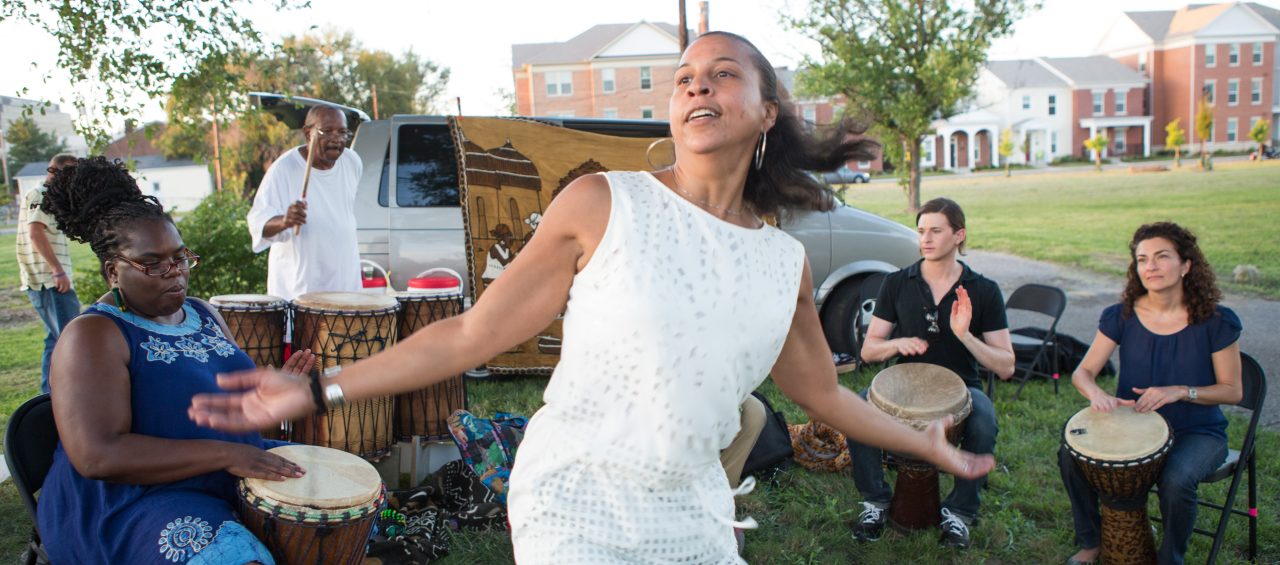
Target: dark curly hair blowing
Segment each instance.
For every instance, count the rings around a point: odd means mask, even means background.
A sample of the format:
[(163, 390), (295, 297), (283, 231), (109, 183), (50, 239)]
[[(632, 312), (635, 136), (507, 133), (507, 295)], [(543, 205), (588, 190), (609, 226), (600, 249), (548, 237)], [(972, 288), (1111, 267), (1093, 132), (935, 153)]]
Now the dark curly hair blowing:
[(1217, 288), (1215, 274), (1198, 246), (1196, 237), (1192, 232), (1172, 222), (1159, 222), (1144, 225), (1137, 229), (1129, 245), (1131, 260), (1128, 270), (1126, 286), (1122, 295), (1123, 313), (1126, 318), (1133, 315), (1135, 301), (1148, 292), (1142, 283), (1137, 271), (1136, 248), (1140, 242), (1154, 238), (1162, 238), (1172, 242), (1180, 261), (1191, 261), (1191, 267), (1182, 280), (1184, 306), (1188, 309), (1189, 324), (1201, 323), (1213, 317), (1216, 312), (1216, 306), (1223, 298), (1221, 291)]
[(102, 276), (106, 278), (105, 264), (126, 240), (127, 229), (140, 220), (158, 220), (173, 221), (156, 198), (142, 194), (135, 180), (120, 161), (110, 161), (104, 157), (99, 156), (75, 160), (72, 164), (55, 171), (52, 179), (46, 184), (47, 190), (39, 208), (56, 219), (58, 229), (74, 240), (88, 244), (102, 265)]
[(758, 215), (776, 214), (782, 209), (828, 211), (836, 205), (831, 190), (809, 175), (808, 171), (831, 171), (851, 160), (870, 160), (875, 158), (879, 143), (858, 137), (866, 130), (865, 126), (851, 119), (843, 119), (833, 127), (826, 128), (818, 138), (806, 133), (804, 123), (795, 113), (793, 106), (783, 99), (773, 66), (756, 46), (743, 37), (729, 32), (711, 31), (698, 37), (721, 36), (733, 39), (748, 47), (753, 64), (760, 75), (762, 100), (778, 104), (778, 114), (774, 125), (766, 134), (767, 144), (762, 166), (757, 170), (753, 163), (749, 169), (744, 190), (744, 199)]

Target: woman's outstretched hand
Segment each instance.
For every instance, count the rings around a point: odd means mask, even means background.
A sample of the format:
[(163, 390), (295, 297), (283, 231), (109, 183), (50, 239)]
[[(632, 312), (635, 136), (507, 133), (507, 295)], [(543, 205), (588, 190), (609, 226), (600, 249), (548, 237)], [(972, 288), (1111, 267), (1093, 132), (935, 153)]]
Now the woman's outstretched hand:
[(283, 372), (304, 376), (308, 375), (314, 367), (316, 357), (309, 348), (295, 351), (282, 367)]
[(189, 417), (199, 425), (230, 432), (246, 432), (260, 429), (311, 413), (316, 409), (310, 387), (309, 378), (304, 374), (288, 373), (268, 368), (218, 375), (218, 383), (224, 390), (235, 391), (228, 393), (208, 393), (194, 395), (189, 410)]
[(953, 417), (949, 416), (943, 419), (932, 422), (925, 431), (930, 441), (930, 452), (926, 459), (937, 466), (942, 470), (960, 478), (975, 479), (986, 475), (995, 467), (995, 459), (991, 454), (978, 455), (960, 450), (950, 443), (946, 437), (945, 431), (953, 421)]

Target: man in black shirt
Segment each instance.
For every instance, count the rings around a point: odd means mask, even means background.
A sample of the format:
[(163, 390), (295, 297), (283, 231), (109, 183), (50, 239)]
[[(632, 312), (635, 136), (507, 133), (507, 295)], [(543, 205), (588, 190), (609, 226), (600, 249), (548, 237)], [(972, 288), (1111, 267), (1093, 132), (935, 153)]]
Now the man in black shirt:
[[(983, 392), (978, 370), (979, 364), (1006, 380), (1014, 373), (1014, 358), (1002, 294), (998, 286), (956, 259), (966, 239), (964, 214), (957, 203), (942, 197), (927, 202), (917, 215), (917, 228), (922, 260), (887, 277), (879, 293), (872, 320), (860, 355), (870, 363), (901, 356), (903, 362), (931, 363), (948, 368), (961, 377), (968, 386), (974, 408), (963, 424), (962, 449), (977, 454), (993, 453), (998, 430), (991, 400)], [(876, 541), (882, 533), (892, 492), (882, 475), (881, 450), (850, 441), (854, 480), (865, 506), (853, 531), (855, 540)], [(941, 521), (942, 545), (963, 548), (969, 545), (969, 528), (978, 513), (982, 480), (956, 480), (953, 491), (943, 503)]]

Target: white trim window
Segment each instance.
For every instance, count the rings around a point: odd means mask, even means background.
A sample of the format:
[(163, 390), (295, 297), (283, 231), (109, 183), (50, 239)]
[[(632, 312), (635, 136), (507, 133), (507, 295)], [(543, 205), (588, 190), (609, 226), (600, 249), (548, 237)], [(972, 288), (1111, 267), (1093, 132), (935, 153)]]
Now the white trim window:
[(616, 69), (608, 68), (601, 71), (601, 82), (602, 92), (608, 94), (616, 92)]
[(1262, 96), (1262, 77), (1255, 77), (1251, 79), (1251, 96), (1250, 100), (1252, 105), (1256, 105), (1261, 104)]
[(1229, 45), (1228, 60), (1229, 66), (1236, 67), (1234, 66), (1239, 66), (1240, 60), (1240, 43), (1233, 43)]
[(550, 71), (545, 73), (546, 89), (547, 96), (569, 96), (573, 94), (572, 79), (572, 71)]
[(1104, 92), (1096, 91), (1092, 93), (1092, 115), (1100, 115), (1104, 113)]
[(1229, 142), (1233, 142), (1237, 141), (1238, 131), (1238, 122), (1237, 118), (1230, 118), (1227, 120), (1226, 141)]
[(1148, 55), (1146, 51), (1144, 51), (1139, 53), (1139, 72), (1146, 72), (1147, 68), (1147, 59)]
[(1031, 110), (1031, 95), (1023, 95), (1021, 99), (1021, 108), (1024, 110)]
[(1239, 79), (1229, 79), (1228, 84), (1227, 101), (1229, 106), (1237, 106), (1239, 99)]
[(920, 151), (922, 164), (934, 164), (935, 162), (934, 152), (935, 142), (936, 144), (935, 138), (931, 136), (927, 136), (921, 144)]
[(618, 119), (618, 112), (617, 108), (604, 108), (603, 112), (602, 117), (606, 119)]
[(1263, 42), (1254, 42), (1252, 45), (1251, 62), (1253, 66), (1260, 66), (1263, 62)]
[(1126, 148), (1126, 142), (1127, 128), (1119, 127), (1121, 128), (1114, 128), (1113, 133), (1114, 138), (1113, 143), (1113, 152), (1117, 155), (1124, 155)]
[(1114, 91), (1115, 107), (1115, 115), (1119, 116), (1127, 114), (1127, 105), (1126, 103), (1127, 91), (1119, 90)]
[(654, 106), (641, 106), (641, 118), (648, 120), (654, 119)]
[(1052, 116), (1056, 114), (1056, 95), (1048, 95), (1048, 115)]
[(640, 89), (643, 91), (647, 91), (652, 90), (652, 70), (650, 66), (641, 66), (639, 71), (640, 75)]
[(1057, 154), (1058, 135), (1056, 131), (1050, 131), (1050, 155), (1053, 156)]
[(1205, 81), (1202, 91), (1204, 96), (1209, 104), (1216, 104), (1216, 80), (1210, 79)]
[(858, 169), (864, 171), (869, 170), (871, 166), (871, 161), (858, 161), (857, 164)]
[(803, 118), (806, 122), (811, 123), (816, 123), (816, 107), (813, 105), (804, 105), (802, 110), (803, 114)]
[(1204, 52), (1205, 68), (1211, 68), (1216, 67), (1217, 44), (1206, 44), (1204, 47)]

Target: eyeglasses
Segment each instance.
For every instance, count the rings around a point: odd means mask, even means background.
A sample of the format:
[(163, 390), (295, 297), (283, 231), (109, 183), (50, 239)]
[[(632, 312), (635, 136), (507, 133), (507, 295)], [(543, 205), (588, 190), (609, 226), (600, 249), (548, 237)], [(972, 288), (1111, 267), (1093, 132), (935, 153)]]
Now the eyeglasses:
[(937, 308), (930, 308), (926, 307), (924, 316), (926, 321), (930, 323), (929, 327), (927, 329), (928, 334), (939, 334), (941, 330), (938, 323), (938, 312)]
[(348, 141), (352, 139), (353, 135), (351, 131), (345, 129), (339, 130), (323, 130), (318, 128), (313, 131), (319, 136), (331, 139), (339, 139), (343, 141)]
[(140, 271), (149, 276), (163, 276), (167, 274), (175, 268), (185, 271), (188, 271), (199, 264), (200, 257), (189, 250), (183, 250), (183, 257), (172, 259), (167, 261), (163, 260), (154, 263), (146, 264), (140, 263), (130, 259), (122, 255), (115, 255), (112, 259), (121, 259)]

